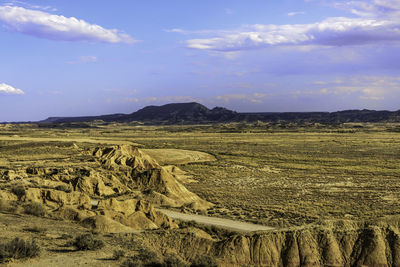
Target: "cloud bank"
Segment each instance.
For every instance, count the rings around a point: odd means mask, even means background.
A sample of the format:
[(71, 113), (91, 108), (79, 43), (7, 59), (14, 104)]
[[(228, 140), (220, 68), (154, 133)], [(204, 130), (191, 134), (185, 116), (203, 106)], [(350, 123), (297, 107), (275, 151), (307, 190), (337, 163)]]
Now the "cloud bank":
[(21, 95), (25, 93), (20, 89), (18, 89), (4, 83), (1, 83), (0, 86), (0, 93), (2, 94), (6, 94)]
[(374, 0), (372, 1), (352, 1), (335, 4), (340, 8), (345, 8), (354, 14), (358, 15), (358, 18), (335, 17), (326, 19), (322, 21), (310, 24), (266, 25), (257, 24), (244, 26), (237, 30), (225, 31), (216, 31), (208, 38), (191, 39), (186, 41), (186, 47), (203, 50), (226, 51), (235, 51), (255, 49), (271, 46), (339, 46), (360, 45), (381, 43), (396, 42), (400, 41), (400, 0)]
[(73, 17), (68, 18), (63, 16), (51, 14), (43, 11), (27, 9), (15, 6), (0, 6), (0, 20), (8, 30), (41, 38), (62, 41), (84, 41), (95, 42), (118, 43), (132, 43), (136, 41), (129, 35), (115, 29), (107, 29), (95, 24), (91, 24)]

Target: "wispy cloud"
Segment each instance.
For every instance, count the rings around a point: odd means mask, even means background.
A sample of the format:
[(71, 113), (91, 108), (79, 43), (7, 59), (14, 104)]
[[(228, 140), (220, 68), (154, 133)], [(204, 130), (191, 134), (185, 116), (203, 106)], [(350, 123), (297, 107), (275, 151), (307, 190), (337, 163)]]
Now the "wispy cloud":
[(31, 9), (35, 9), (47, 11), (57, 11), (57, 9), (51, 6), (47, 5), (48, 6), (36, 5), (22, 1), (14, 0), (10, 0), (9, 2), (5, 3), (5, 5), (10, 6), (20, 6)]
[(15, 88), (7, 84), (3, 83), (1, 83), (0, 86), (0, 93), (2, 94), (17, 95), (21, 95), (25, 93), (20, 89)]
[(337, 8), (349, 11), (354, 14), (360, 16), (365, 17), (386, 18), (391, 17), (389, 18), (399, 19), (400, 11), (400, 0), (365, 0), (363, 1), (350, 1), (338, 2), (336, 1), (331, 4), (336, 8)]
[(98, 58), (95, 56), (82, 56), (80, 57), (76, 60), (70, 61), (66, 63), (70, 64), (80, 64), (89, 63), (93, 63), (98, 61)]
[(164, 96), (156, 97), (158, 96), (140, 97), (127, 96), (125, 97), (112, 97), (106, 98), (106, 102), (109, 104), (116, 103), (122, 104), (127, 103), (138, 103), (147, 105), (152, 104), (162, 104), (184, 102), (203, 102), (203, 99), (199, 98), (195, 98), (190, 96)]
[[(207, 34), (208, 37), (186, 40), (186, 47), (203, 50), (210, 50), (227, 52), (262, 48), (272, 46), (309, 46), (313, 47), (324, 46), (328, 47), (385, 43), (398, 43), (400, 40), (400, 0), (374, 0), (365, 2), (357, 1), (338, 2), (335, 6), (344, 8), (359, 16), (358, 18), (334, 17), (328, 18), (322, 21), (308, 24), (266, 25), (254, 24), (256, 25), (244, 25), (238, 29), (230, 30), (207, 31), (203, 30), (197, 33)], [(302, 12), (292, 12), (287, 15), (293, 16)]]
[(226, 104), (231, 103), (229, 102), (237, 101), (248, 102), (258, 104), (263, 103), (263, 98), (267, 97), (266, 96), (266, 94), (260, 93), (254, 93), (252, 94), (229, 94), (221, 95), (216, 97), (216, 100), (221, 101), (222, 101)]
[(303, 15), (306, 13), (302, 11), (298, 11), (296, 12), (290, 12), (286, 15), (290, 16)]
[(74, 17), (63, 17), (65, 16), (51, 14), (43, 11), (34, 10), (16, 6), (4, 5), (0, 7), (0, 20), (8, 30), (41, 38), (62, 41), (84, 41), (95, 42), (118, 43), (132, 43), (136, 41), (130, 35), (115, 29), (106, 29), (98, 25), (89, 23), (83, 20), (80, 20)]
[(234, 13), (232, 9), (228, 8), (225, 8), (225, 14), (230, 15), (232, 15)]
[(349, 96), (354, 95), (363, 100), (368, 100), (377, 101), (387, 99), (385, 98), (396, 96), (400, 94), (400, 77), (382, 76), (354, 76), (349, 78), (338, 78), (331, 81), (318, 81), (311, 83), (320, 89), (305, 91), (296, 91), (295, 94), (312, 95), (340, 95)]

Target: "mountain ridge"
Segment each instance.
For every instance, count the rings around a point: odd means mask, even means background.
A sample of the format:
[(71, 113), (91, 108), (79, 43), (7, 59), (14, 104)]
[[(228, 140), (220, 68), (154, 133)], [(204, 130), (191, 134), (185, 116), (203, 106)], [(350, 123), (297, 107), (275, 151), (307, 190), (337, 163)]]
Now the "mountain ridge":
[(287, 122), (303, 122), (326, 123), (365, 122), (400, 122), (400, 110), (396, 111), (391, 111), (383, 110), (379, 111), (366, 109), (360, 110), (347, 110), (332, 112), (238, 112), (227, 109), (223, 107), (216, 107), (210, 109), (203, 105), (195, 102), (190, 102), (186, 103), (172, 103), (159, 106), (147, 106), (129, 114), (124, 114), (120, 113), (95, 116), (67, 117), (50, 117), (44, 120), (36, 122), (41, 124), (62, 123), (89, 122), (98, 120), (106, 122), (141, 122), (147, 124), (186, 124), (236, 122), (253, 122), (257, 121), (272, 122), (286, 121)]

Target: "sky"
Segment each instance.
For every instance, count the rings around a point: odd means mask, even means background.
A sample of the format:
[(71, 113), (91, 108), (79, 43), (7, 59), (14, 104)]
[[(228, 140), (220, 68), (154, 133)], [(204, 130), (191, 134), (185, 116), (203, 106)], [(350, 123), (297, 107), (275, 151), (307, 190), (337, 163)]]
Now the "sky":
[(37, 121), (52, 116), (82, 116), (133, 112), (145, 106), (181, 102), (199, 102), (210, 108), (220, 106), (241, 112), (331, 111), (353, 109), (400, 110), (400, 0), (247, 0), (120, 0), (116, 1), (96, 0), (34, 0), (30, 1), (0, 0), (0, 121)]

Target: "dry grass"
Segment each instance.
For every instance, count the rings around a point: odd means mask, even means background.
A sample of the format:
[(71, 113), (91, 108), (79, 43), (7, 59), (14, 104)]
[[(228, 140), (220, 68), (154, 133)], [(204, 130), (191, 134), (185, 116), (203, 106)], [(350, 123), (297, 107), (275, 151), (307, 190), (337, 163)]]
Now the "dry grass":
[[(400, 168), (398, 162), (400, 146), (399, 124), (353, 124), (326, 126), (321, 125), (269, 124), (248, 125), (240, 124), (189, 126), (134, 126), (117, 124), (113, 125), (96, 125), (96, 128), (74, 129), (50, 129), (19, 125), (1, 129), (0, 144), (0, 169), (36, 166), (41, 167), (64, 167), (88, 164), (85, 152), (97, 145), (87, 140), (106, 140), (110, 143), (133, 142), (150, 149), (182, 149), (203, 151), (214, 155), (218, 160), (213, 162), (191, 163), (180, 167), (190, 173), (197, 182), (185, 185), (192, 191), (218, 205), (208, 213), (215, 215), (272, 225), (300, 225), (325, 219), (344, 218), (371, 218), (400, 213)], [(19, 139), (14, 141), (7, 139), (2, 141), (1, 136), (19, 135)], [(58, 142), (59, 138), (75, 141)], [(43, 138), (35, 142), (32, 138)]]
[(23, 259), (30, 258), (38, 256), (40, 252), (40, 248), (35, 241), (28, 242), (24, 240), (19, 238), (16, 238), (11, 241), (7, 243), (0, 244), (0, 263), (5, 262), (11, 259)]

